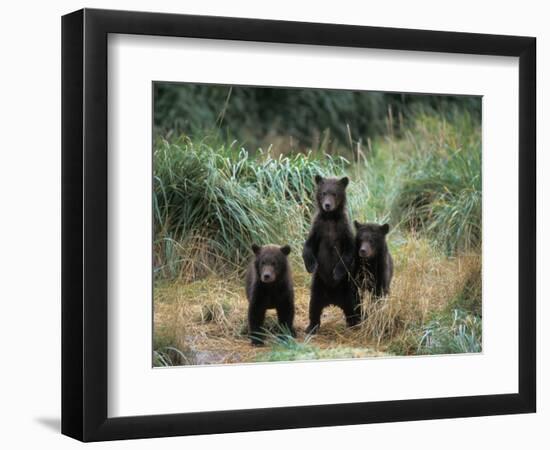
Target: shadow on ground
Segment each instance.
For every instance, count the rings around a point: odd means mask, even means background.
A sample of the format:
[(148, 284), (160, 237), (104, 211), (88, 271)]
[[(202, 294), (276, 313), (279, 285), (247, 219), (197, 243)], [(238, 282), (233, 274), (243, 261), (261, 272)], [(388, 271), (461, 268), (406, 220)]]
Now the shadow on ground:
[(58, 417), (38, 417), (40, 418), (35, 418), (35, 421), (45, 427), (57, 433), (61, 433), (61, 419)]

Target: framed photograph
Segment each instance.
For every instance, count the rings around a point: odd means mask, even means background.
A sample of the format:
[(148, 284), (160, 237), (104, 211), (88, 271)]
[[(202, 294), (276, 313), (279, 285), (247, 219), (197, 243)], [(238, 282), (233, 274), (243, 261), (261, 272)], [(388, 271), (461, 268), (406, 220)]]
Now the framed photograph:
[(536, 273), (535, 38), (311, 23), (84, 9), (62, 17), (62, 433), (83, 441), (94, 441), (535, 412), (536, 402)]

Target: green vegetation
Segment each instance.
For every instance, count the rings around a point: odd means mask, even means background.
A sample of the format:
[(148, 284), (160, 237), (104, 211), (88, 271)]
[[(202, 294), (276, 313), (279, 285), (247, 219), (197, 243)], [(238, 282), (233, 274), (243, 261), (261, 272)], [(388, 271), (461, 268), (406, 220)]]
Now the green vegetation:
[[(392, 216), (400, 217), (413, 229), (420, 228), (424, 230), (451, 255), (457, 250), (469, 250), (478, 248), (481, 242), (481, 143), (480, 130), (466, 117), (458, 117), (453, 127), (433, 118), (425, 118), (416, 126), (414, 136), (409, 134), (409, 144), (415, 147), (408, 153), (414, 155), (405, 166), (404, 178), (397, 190)], [(421, 146), (417, 145), (419, 136), (423, 138)]]
[[(372, 136), (359, 123), (345, 126), (345, 134), (338, 138), (332, 127), (323, 137), (323, 119), (319, 118), (320, 139), (299, 139), (312, 145), (304, 149), (267, 146), (263, 149), (245, 143), (248, 135), (257, 134), (250, 142), (276, 141), (285, 128), (284, 121), (275, 126), (267, 116), (276, 112), (259, 111), (268, 92), (252, 94), (253, 89), (218, 90), (209, 98), (205, 86), (180, 91), (175, 102), (171, 86), (157, 87), (159, 115), (155, 114), (157, 136), (154, 147), (154, 183), (155, 365), (345, 358), (377, 355), (383, 352), (400, 355), (475, 352), (481, 351), (481, 129), (479, 119), (479, 99), (409, 100), (393, 106), (394, 97), (371, 93), (369, 102), (361, 102), (350, 93), (328, 95), (326, 110), (318, 107), (322, 91), (283, 90), (291, 100), (284, 108), (306, 99), (324, 115), (339, 107), (344, 118), (348, 108), (337, 103), (346, 99), (358, 111), (357, 101), (372, 115), (387, 114)], [(389, 244), (396, 263), (392, 294), (383, 301), (364, 300), (366, 320), (354, 330), (345, 329), (339, 310), (328, 310), (321, 333), (313, 338), (302, 334), (307, 320), (309, 276), (304, 270), (300, 255), (314, 209), (314, 175), (349, 176), (348, 201), (349, 216), (360, 221), (390, 222)], [(251, 349), (246, 336), (246, 303), (242, 282), (252, 243), (290, 244), (296, 292), (298, 338), (281, 340), (274, 335), (265, 348)], [(193, 106), (179, 97), (202, 95), (211, 99), (212, 104), (194, 115), (180, 111)], [(397, 126), (388, 109), (407, 113)], [(243, 101), (250, 107), (250, 114), (238, 115)], [(303, 127), (312, 133), (311, 119), (305, 118)], [(302, 126), (297, 119), (291, 135)], [(343, 126), (334, 115), (332, 124)], [(235, 135), (246, 137), (237, 144)], [(198, 123), (177, 122), (181, 118)], [(198, 126), (214, 122), (215, 127)], [(372, 106), (377, 102), (386, 107)]]
[(479, 317), (465, 314), (463, 310), (455, 309), (452, 315), (452, 320), (449, 320), (448, 316), (444, 317), (442, 321), (435, 320), (427, 324), (419, 344), (418, 353), (427, 354), (462, 353), (481, 352), (481, 321)]
[(215, 134), (227, 141), (236, 139), (249, 149), (283, 145), (285, 149), (293, 151), (320, 148), (328, 152), (349, 144), (350, 135), (357, 139), (371, 137), (386, 135), (399, 135), (419, 115), (431, 115), (450, 120), (458, 111), (467, 110), (479, 120), (481, 113), (480, 97), (399, 94), (375, 92), (315, 89), (277, 88), (254, 88), (231, 86), (167, 83), (154, 83), (155, 107), (154, 121), (157, 132), (165, 136), (184, 134), (196, 138)]
[(171, 141), (159, 140), (154, 151), (155, 174), (154, 183), (155, 253), (157, 257), (155, 272), (164, 277), (173, 277), (184, 272), (189, 273), (189, 266), (193, 265), (198, 270), (209, 268), (218, 271), (239, 268), (249, 256), (251, 243), (273, 242), (280, 239), (283, 230), (288, 242), (297, 246), (303, 239), (313, 210), (312, 199), (315, 174), (343, 174), (348, 163), (343, 157), (315, 157), (310, 153), (274, 158), (267, 152), (252, 157), (244, 149), (223, 146), (213, 147), (204, 142), (194, 143), (185, 136)]
[(279, 362), (305, 360), (317, 360), (322, 359), (326, 360), (356, 358), (361, 358), (378, 355), (378, 353), (368, 348), (361, 348), (343, 347), (323, 349), (306, 342), (299, 342), (293, 339), (281, 342), (281, 341), (274, 342), (268, 352), (260, 354), (255, 360), (259, 362)]
[(481, 170), (480, 131), (473, 126), (473, 119), (464, 115), (456, 125), (421, 116), (401, 140), (374, 140), (370, 158), (360, 149), (358, 161), (352, 162), (342, 156), (325, 156), (319, 153), (300, 153), (274, 158), (269, 151), (252, 154), (234, 144), (212, 146), (205, 140), (195, 143), (184, 135), (170, 140), (158, 139), (154, 151), (155, 176), (154, 181), (155, 255), (155, 273), (163, 278), (173, 278), (186, 273), (211, 269), (216, 271), (240, 269), (248, 256), (251, 243), (278, 242), (283, 235), (294, 248), (301, 248), (314, 210), (314, 178), (315, 174), (340, 176), (348, 173), (353, 182), (349, 189), (350, 216), (365, 221), (389, 221), (403, 230), (423, 233), (451, 255), (459, 251), (475, 250), (481, 243)]

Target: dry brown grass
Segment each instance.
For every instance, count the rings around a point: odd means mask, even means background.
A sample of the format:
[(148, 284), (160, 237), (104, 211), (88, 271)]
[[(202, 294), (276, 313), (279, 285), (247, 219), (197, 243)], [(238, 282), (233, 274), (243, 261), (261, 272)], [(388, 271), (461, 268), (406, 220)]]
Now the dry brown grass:
[[(409, 235), (403, 244), (394, 249), (395, 271), (391, 295), (386, 298), (376, 301), (368, 297), (364, 299), (363, 305), (365, 320), (359, 325), (351, 329), (346, 327), (341, 310), (335, 307), (326, 308), (323, 314), (320, 332), (309, 340), (310, 344), (320, 349), (357, 349), (357, 356), (372, 355), (385, 355), (389, 345), (403, 338), (410, 328), (424, 323), (433, 314), (446, 308), (460, 293), (471, 278), (480, 279), (481, 269), (481, 259), (479, 254), (470, 254), (449, 258), (434, 251), (427, 242)], [(237, 272), (229, 276), (222, 277), (211, 274), (201, 280), (156, 283), (154, 295), (154, 318), (155, 340), (157, 347), (176, 347), (182, 354), (172, 354), (175, 364), (218, 364), (256, 361), (272, 350), (270, 344), (259, 348), (250, 346), (246, 331), (247, 302), (242, 281)], [(307, 325), (310, 275), (302, 269), (303, 265), (298, 255), (293, 254), (292, 265), (294, 271), (297, 341), (302, 343), (306, 337), (304, 331)], [(266, 326), (274, 326), (276, 322), (274, 311), (269, 311)]]
[(472, 279), (481, 284), (481, 258), (479, 254), (465, 254), (452, 258), (448, 258), (434, 251), (425, 241), (412, 239), (406, 242), (395, 259), (395, 274), (390, 295), (386, 298), (376, 300), (368, 296), (363, 300), (363, 311), (364, 319), (360, 326), (360, 334), (365, 342), (375, 343), (378, 348), (387, 348), (388, 344), (402, 337), (403, 333), (414, 325), (423, 324), (435, 313), (443, 311), (464, 289)]
[[(194, 280), (202, 279), (215, 273), (219, 270), (227, 270), (227, 267), (238, 269), (236, 263), (225, 258), (211, 248), (211, 242), (208, 238), (198, 235), (191, 235), (181, 239), (167, 239), (157, 242), (153, 253), (156, 257), (155, 266), (163, 276), (170, 278), (177, 279), (181, 282), (191, 282)], [(161, 265), (166, 261), (172, 261), (172, 266), (168, 263)]]

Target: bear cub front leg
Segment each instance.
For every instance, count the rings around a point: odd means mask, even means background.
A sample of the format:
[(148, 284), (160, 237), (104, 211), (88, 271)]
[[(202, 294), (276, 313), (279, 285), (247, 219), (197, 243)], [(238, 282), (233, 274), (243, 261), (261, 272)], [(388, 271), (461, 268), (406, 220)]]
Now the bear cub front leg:
[(251, 340), (251, 344), (257, 346), (261, 346), (264, 342), (264, 338), (262, 328), (265, 318), (266, 308), (260, 305), (255, 304), (252, 301), (249, 306), (248, 317), (249, 335)]
[(302, 256), (303, 258), (305, 267), (308, 273), (312, 273), (316, 270), (317, 266), (317, 260), (315, 254), (315, 249), (316, 245), (315, 244), (317, 240), (317, 236), (315, 236), (315, 231), (316, 230), (312, 229), (309, 236), (304, 245)]

